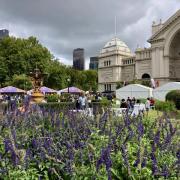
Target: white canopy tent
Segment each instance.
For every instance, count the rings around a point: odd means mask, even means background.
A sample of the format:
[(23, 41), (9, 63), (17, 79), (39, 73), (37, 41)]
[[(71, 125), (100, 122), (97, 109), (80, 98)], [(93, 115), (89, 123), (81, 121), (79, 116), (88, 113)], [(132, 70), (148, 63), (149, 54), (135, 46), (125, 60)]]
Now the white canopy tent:
[(152, 97), (152, 93), (153, 89), (149, 87), (138, 84), (131, 84), (126, 86), (125, 86), (117, 90), (116, 91), (116, 97), (119, 99), (127, 99), (128, 97), (132, 98), (135, 97), (136, 99), (145, 98), (145, 99), (149, 97)]
[(154, 88), (153, 94), (154, 98), (162, 101), (166, 101), (165, 100), (167, 93), (173, 90), (180, 90), (180, 82), (170, 82), (168, 83), (167, 83), (155, 89)]

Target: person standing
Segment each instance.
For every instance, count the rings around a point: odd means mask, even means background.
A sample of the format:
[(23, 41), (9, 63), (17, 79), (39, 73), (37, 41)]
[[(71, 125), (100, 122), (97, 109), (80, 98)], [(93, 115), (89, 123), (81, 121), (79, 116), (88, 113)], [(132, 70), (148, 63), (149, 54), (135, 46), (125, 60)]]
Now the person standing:
[(85, 95), (83, 93), (79, 98), (80, 109), (85, 110), (86, 108), (87, 103), (87, 99)]
[(151, 105), (150, 100), (150, 98), (147, 98), (145, 105), (145, 106), (147, 113), (147, 115), (150, 109), (150, 103)]
[(122, 99), (121, 103), (120, 108), (127, 108), (127, 104), (125, 100), (126, 99)]
[(155, 109), (155, 101), (152, 96), (150, 99), (150, 105), (151, 109)]
[(132, 103), (130, 102), (132, 102), (130, 97), (128, 97), (126, 103), (127, 101), (127, 106), (129, 107), (127, 107), (130, 111)]
[(133, 112), (131, 114), (132, 118), (134, 116), (139, 116), (137, 115), (144, 116), (145, 106), (145, 104), (141, 103), (142, 102), (138, 99), (135, 105), (134, 106)]

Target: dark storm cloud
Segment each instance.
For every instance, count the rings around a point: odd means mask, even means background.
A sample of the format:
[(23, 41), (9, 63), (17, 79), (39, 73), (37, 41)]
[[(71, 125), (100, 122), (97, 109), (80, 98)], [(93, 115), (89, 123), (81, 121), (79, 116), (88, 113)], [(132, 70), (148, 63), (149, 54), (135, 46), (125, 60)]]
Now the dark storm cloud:
[(65, 58), (64, 62), (70, 63), (72, 56), (72, 52), (74, 48), (81, 47), (85, 48), (86, 54), (87, 57), (97, 55), (106, 42), (114, 36), (114, 17), (117, 16), (117, 34), (119, 38), (126, 42), (126, 43), (132, 50), (139, 44), (143, 47), (150, 35), (152, 21), (162, 18), (166, 18), (175, 12), (180, 6), (179, 0), (158, 0), (160, 1), (152, 0), (145, 1), (143, 0), (97, 0), (0, 0), (0, 28), (8, 28), (11, 34), (17, 36), (26, 37), (32, 35), (37, 36), (40, 41), (52, 51), (56, 56)]

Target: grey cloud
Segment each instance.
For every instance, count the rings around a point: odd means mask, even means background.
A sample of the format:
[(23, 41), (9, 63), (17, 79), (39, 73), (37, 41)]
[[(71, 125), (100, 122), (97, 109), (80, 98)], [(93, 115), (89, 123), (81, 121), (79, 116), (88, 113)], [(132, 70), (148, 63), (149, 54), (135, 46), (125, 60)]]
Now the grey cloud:
[(87, 57), (97, 55), (106, 42), (114, 36), (114, 17), (117, 16), (117, 34), (119, 38), (126, 42), (126, 43), (133, 51), (137, 44), (144, 46), (150, 35), (151, 28), (151, 24), (154, 19), (167, 18), (177, 10), (180, 6), (180, 2), (177, 0), (168, 1), (170, 0), (150, 0), (146, 1), (142, 0), (96, 0), (0, 0), (0, 28), (9, 28), (12, 35), (26, 37), (32, 35), (37, 36), (39, 40), (57, 56), (65, 58), (65, 62), (72, 61), (72, 52), (74, 48), (81, 47), (85, 48), (86, 55)]

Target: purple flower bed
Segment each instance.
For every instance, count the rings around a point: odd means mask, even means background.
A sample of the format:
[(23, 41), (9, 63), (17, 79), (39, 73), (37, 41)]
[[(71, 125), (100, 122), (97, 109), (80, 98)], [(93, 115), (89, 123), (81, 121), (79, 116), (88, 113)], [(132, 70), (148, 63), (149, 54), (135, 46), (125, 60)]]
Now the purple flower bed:
[(179, 129), (175, 128), (167, 116), (156, 119), (145, 118), (139, 117), (135, 118), (131, 118), (127, 115), (121, 118), (111, 117), (109, 110), (103, 114), (93, 117), (73, 113), (66, 108), (57, 110), (58, 109), (44, 109), (34, 105), (20, 113), (14, 105), (12, 111), (6, 111), (0, 121), (0, 177), (6, 179), (15, 179), (28, 177), (30, 179), (110, 179), (136, 179), (171, 178), (178, 179), (180, 166), (180, 141), (178, 133)]

